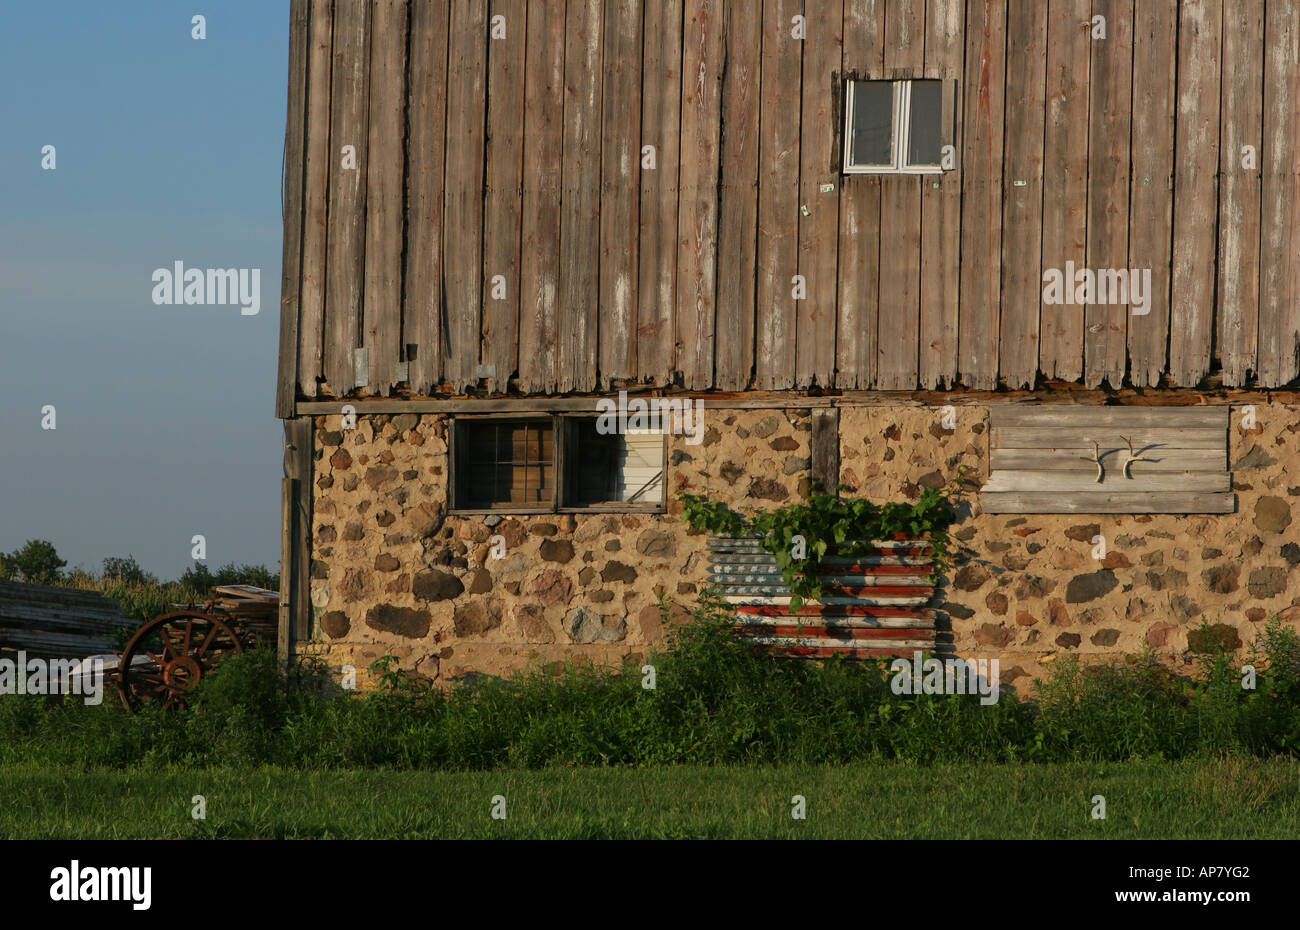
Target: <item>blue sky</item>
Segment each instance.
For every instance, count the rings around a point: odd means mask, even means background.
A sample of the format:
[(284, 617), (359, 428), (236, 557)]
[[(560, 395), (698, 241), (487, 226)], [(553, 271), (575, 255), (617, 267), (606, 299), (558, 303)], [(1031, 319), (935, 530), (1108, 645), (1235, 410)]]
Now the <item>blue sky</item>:
[[(211, 567), (233, 561), (278, 565), (282, 429), (274, 410), (281, 246), (280, 184), (284, 130), (289, 12), (287, 2), (70, 2), (6, 4), (0, 38), (0, 318), (0, 550), (9, 551), (31, 538), (49, 538), (70, 564), (97, 570), (106, 556), (133, 554), (144, 568), (168, 579), (189, 566), (192, 535), (203, 534)], [(237, 306), (155, 306), (151, 273), (180, 260), (188, 267), (261, 269), (261, 311), (245, 317)], [(191, 38), (193, 14), (206, 16), (207, 39)], [(41, 429), (41, 409), (55, 406), (57, 430)], [(42, 170), (42, 147), (55, 145), (56, 170)]]

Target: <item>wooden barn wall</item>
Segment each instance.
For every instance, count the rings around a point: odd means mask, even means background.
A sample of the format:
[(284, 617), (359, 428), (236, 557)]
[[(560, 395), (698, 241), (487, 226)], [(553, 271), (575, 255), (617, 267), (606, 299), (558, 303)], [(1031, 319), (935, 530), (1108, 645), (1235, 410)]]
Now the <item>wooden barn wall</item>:
[[(535, 394), (603, 391), (632, 381), (702, 390), (1022, 388), (1043, 377), (1113, 386), (1194, 386), (1215, 375), (1226, 386), (1279, 387), (1300, 375), (1300, 1), (1277, 0), (293, 0), (285, 181), (285, 260), (278, 412), (287, 417), (299, 398), (459, 393), (470, 387)], [(842, 175), (842, 83), (848, 78), (939, 77), (957, 166), (941, 175)], [(1114, 304), (1043, 304), (1042, 273), (1070, 262), (1077, 268), (1151, 268), (1149, 313)]]

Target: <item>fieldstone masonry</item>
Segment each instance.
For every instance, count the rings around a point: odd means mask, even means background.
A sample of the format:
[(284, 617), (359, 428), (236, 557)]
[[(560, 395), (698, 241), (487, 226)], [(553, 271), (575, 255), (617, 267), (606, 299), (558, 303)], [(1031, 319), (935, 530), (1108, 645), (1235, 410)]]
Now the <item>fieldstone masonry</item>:
[[(335, 667), (353, 664), (363, 682), (370, 660), (395, 654), (402, 666), (443, 682), (470, 672), (503, 674), (532, 662), (550, 663), (577, 656), (605, 664), (642, 656), (664, 636), (661, 598), (672, 623), (683, 622), (707, 576), (703, 537), (681, 523), (675, 490), (702, 492), (741, 508), (772, 507), (806, 497), (810, 490), (812, 409), (706, 409), (703, 443), (669, 437), (669, 500), (665, 513), (462, 516), (447, 514), (447, 417), (439, 415), (360, 416), (355, 430), (342, 430), (338, 416), (316, 418), (311, 593), (316, 638), (300, 650)], [(1292, 505), (1300, 501), (1300, 417), (1291, 405), (1257, 405), (1258, 428), (1245, 433), (1234, 408), (1228, 449), (1239, 509), (1232, 515), (985, 515), (979, 507), (978, 488), (987, 475), (988, 407), (958, 406), (955, 431), (942, 429), (939, 407), (901, 405), (839, 407), (840, 480), (875, 500), (915, 499), (923, 488), (952, 486), (964, 476), (960, 522), (953, 527), (952, 566), (940, 594), (940, 636), (959, 656), (1000, 659), (1004, 682), (1023, 685), (1061, 654), (1102, 655), (1151, 649), (1182, 662), (1188, 634), (1203, 618), (1235, 628), (1245, 643), (1274, 614), (1300, 624), (1300, 546), (1291, 539)], [(492, 557), (492, 539), (505, 539), (505, 558)], [(1096, 536), (1105, 538), (1105, 558), (1093, 558)]]

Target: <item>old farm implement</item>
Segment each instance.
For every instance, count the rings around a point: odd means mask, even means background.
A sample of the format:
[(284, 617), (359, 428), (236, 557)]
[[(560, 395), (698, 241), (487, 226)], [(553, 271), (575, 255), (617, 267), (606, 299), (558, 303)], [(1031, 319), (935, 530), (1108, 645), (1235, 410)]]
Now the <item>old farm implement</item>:
[(867, 550), (844, 556), (830, 555), (822, 560), (823, 597), (793, 607), (791, 590), (785, 585), (774, 557), (754, 538), (721, 537), (709, 540), (710, 578), (733, 613), (738, 630), (757, 646), (781, 655), (819, 659), (838, 654), (854, 658), (909, 655), (914, 651), (932, 651), (936, 648), (935, 613), (929, 606), (934, 595), (933, 552), (925, 539), (875, 540)]
[(183, 706), (190, 692), (200, 680), (229, 655), (250, 649), (260, 643), (275, 645), (277, 636), (278, 594), (274, 591), (242, 585), (216, 587), (203, 606), (187, 605), (155, 617), (138, 628), (125, 646), (119, 664), (119, 686), (124, 701), (133, 711), (146, 702), (156, 702), (166, 709)]

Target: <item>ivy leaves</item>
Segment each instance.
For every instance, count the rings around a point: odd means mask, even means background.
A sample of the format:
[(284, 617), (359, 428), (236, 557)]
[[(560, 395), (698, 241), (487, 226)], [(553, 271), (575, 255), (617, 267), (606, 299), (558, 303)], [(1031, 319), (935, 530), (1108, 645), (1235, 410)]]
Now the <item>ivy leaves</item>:
[(901, 534), (911, 538), (928, 538), (934, 553), (933, 574), (939, 573), (946, 562), (947, 528), (956, 517), (947, 497), (938, 489), (925, 488), (916, 502), (888, 502), (880, 506), (862, 498), (846, 498), (824, 493), (813, 493), (806, 503), (793, 503), (772, 511), (757, 511), (746, 517), (704, 495), (678, 494), (684, 504), (683, 519), (692, 527), (718, 535), (761, 538), (763, 548), (773, 556), (791, 595), (791, 608), (798, 611), (805, 599), (818, 599), (824, 594), (820, 567), (828, 553), (849, 557), (870, 551), (872, 540), (889, 539)]

